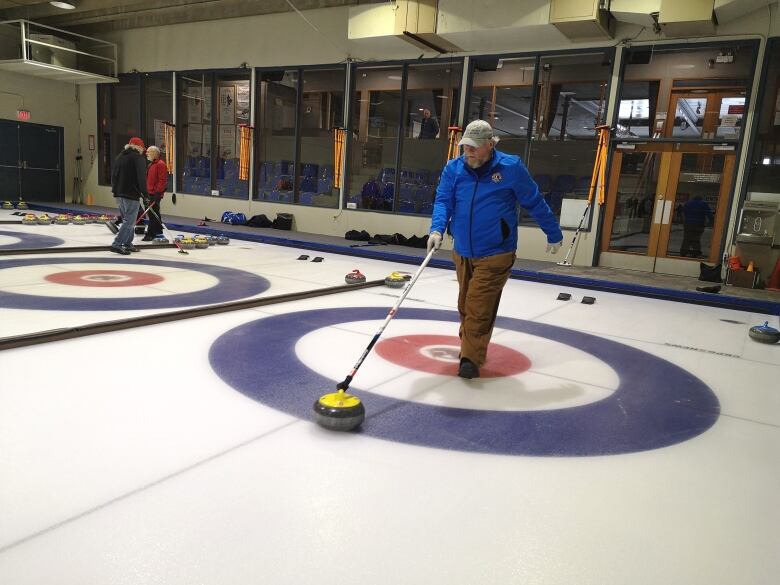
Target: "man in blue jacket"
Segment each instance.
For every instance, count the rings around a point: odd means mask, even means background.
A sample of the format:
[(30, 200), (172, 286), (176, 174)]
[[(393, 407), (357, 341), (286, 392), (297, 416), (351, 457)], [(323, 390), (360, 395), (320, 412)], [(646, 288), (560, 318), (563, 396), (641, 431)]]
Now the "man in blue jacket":
[(519, 157), (503, 153), (493, 148), (498, 141), (489, 123), (476, 119), (467, 126), (459, 143), (464, 149), (464, 155), (448, 162), (442, 173), (436, 195), (427, 251), (441, 247), (443, 233), (448, 225), (454, 240), (453, 254), (459, 285), (458, 309), (460, 314), (460, 334), (461, 344), (459, 376), (469, 379), (479, 377), (479, 367), (484, 364), (503, 288), (514, 264), (518, 237), (518, 203), (533, 216), (547, 236), (547, 252), (558, 253), (563, 237), (557, 220)]

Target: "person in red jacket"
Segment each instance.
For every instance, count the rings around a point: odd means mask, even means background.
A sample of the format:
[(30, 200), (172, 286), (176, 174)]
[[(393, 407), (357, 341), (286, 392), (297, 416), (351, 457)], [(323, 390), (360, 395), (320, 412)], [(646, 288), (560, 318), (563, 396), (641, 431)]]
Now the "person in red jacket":
[(168, 179), (168, 173), (166, 164), (160, 157), (160, 149), (156, 146), (149, 146), (146, 151), (147, 157), (151, 164), (147, 168), (146, 184), (148, 195), (152, 208), (149, 212), (147, 230), (143, 241), (151, 241), (158, 235), (162, 234), (162, 228), (160, 210), (160, 203), (163, 198)]

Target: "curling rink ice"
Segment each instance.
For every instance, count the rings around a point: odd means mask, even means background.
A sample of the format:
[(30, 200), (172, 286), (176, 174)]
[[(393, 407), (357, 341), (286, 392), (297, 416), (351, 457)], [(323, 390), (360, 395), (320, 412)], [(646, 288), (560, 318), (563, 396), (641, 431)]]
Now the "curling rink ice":
[[(758, 344), (747, 337), (750, 325), (779, 322), (772, 316), (513, 280), (506, 285), (483, 378), (471, 381), (457, 378), (457, 287), (454, 271), (427, 268), (350, 387), (364, 403), (368, 415), (359, 433), (333, 433), (312, 423), (311, 404), (347, 375), (401, 291), (382, 286), (62, 341), (0, 351), (0, 584), (7, 585), (203, 585), (308, 584), (775, 585), (780, 565), (780, 346)], [(0, 338), (232, 301), (343, 285), (345, 274), (358, 267), (371, 281), (415, 266), (234, 240), (228, 245), (179, 255), (175, 249), (146, 250), (126, 257), (103, 252), (0, 256)], [(0, 249), (43, 234), (63, 241), (42, 246), (109, 245), (112, 236), (104, 226), (1, 226)], [(571, 301), (556, 301), (559, 291), (572, 293)], [(596, 296), (595, 305), (580, 304), (583, 295)]]

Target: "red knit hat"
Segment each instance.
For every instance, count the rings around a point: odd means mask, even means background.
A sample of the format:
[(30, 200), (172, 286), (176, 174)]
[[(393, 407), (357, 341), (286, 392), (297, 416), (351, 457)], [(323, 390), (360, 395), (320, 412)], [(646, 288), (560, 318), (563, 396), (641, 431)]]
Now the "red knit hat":
[(138, 137), (132, 137), (127, 144), (139, 147), (143, 149), (145, 149), (145, 145), (143, 141), (143, 140)]

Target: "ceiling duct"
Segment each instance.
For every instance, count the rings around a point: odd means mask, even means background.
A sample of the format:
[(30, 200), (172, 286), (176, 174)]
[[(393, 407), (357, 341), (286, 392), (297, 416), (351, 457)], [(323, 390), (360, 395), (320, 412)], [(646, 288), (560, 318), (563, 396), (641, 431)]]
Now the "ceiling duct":
[(391, 4), (357, 6), (350, 9), (348, 32), (349, 40), (353, 41), (394, 38), (402, 40), (426, 51), (435, 51), (441, 53), (458, 52), (463, 50), (437, 34), (438, 0), (397, 0)]
[(665, 35), (673, 37), (706, 36), (714, 34), (717, 22), (715, 18), (714, 7), (714, 0), (661, 0), (661, 5), (658, 17), (658, 22)]
[(549, 22), (553, 25), (563, 34), (571, 40), (581, 41), (611, 39), (614, 34), (615, 21), (609, 11), (609, 2), (605, 0), (551, 0)]

